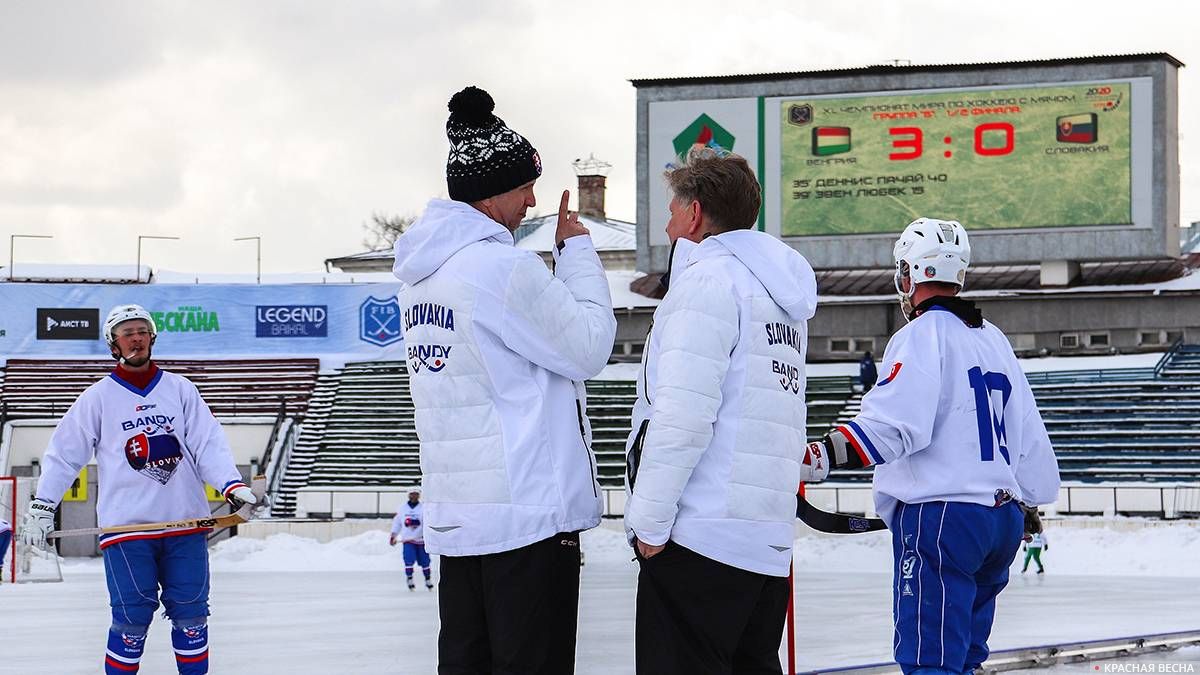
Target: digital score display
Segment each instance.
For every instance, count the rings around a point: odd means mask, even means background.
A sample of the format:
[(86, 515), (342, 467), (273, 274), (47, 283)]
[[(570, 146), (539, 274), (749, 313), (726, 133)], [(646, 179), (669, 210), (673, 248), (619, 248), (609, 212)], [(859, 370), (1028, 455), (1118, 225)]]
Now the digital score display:
[(987, 89), (962, 89), (859, 96), (791, 98), (780, 101), (781, 235), (794, 236), (894, 232), (918, 215), (959, 220), (970, 230), (1131, 224), (1132, 220), (1131, 83), (1110, 81)]

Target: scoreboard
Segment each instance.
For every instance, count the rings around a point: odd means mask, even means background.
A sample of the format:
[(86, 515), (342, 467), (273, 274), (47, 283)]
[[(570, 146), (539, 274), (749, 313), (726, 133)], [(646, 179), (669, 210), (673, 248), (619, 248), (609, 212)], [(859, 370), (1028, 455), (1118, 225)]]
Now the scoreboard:
[(1132, 224), (1131, 142), (1131, 81), (980, 90), (958, 90), (851, 97), (785, 99), (779, 102), (781, 179), (781, 232), (785, 236), (896, 231), (895, 222), (925, 214), (944, 214), (969, 224), (972, 230)]
[(980, 263), (1011, 264), (1043, 261), (1160, 258), (1178, 254), (1177, 68), (1183, 64), (1164, 54), (973, 65), (877, 67), (839, 71), (633, 81), (638, 90), (638, 269), (661, 271), (667, 262), (667, 189), (661, 173), (696, 143), (717, 146), (744, 156), (755, 170), (764, 194), (758, 227), (793, 244), (818, 268), (890, 267), (891, 244), (904, 225), (920, 216), (960, 220), (973, 236), (973, 258)]

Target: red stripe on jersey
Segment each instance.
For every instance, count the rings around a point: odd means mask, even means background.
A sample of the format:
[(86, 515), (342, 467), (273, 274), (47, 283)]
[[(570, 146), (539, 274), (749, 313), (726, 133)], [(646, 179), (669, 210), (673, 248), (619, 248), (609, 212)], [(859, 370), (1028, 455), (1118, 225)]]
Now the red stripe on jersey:
[(232, 484), (225, 488), (223, 495), (227, 500), (231, 492), (235, 489), (239, 487), (248, 487), (243, 483), (237, 482)]
[(130, 672), (138, 672), (140, 665), (136, 663), (134, 664), (128, 664), (117, 661), (111, 657), (105, 656), (105, 665), (120, 670)]
[(840, 425), (837, 429), (848, 439), (852, 448), (856, 451), (862, 463), (863, 467), (871, 466), (872, 463), (865, 453), (858, 440), (849, 428)]

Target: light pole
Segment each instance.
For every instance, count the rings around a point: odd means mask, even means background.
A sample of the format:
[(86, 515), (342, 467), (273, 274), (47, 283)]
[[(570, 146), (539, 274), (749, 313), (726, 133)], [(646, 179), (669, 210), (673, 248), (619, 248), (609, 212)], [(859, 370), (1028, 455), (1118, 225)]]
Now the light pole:
[(138, 235), (137, 240), (137, 259), (134, 283), (140, 283), (140, 265), (142, 241), (144, 239), (171, 240), (178, 240), (180, 237), (166, 236)]
[(234, 241), (243, 241), (254, 240), (256, 243), (256, 284), (261, 284), (261, 236), (249, 236), (245, 237), (234, 238)]
[(10, 253), (9, 276), (9, 282), (12, 282), (13, 278), (14, 251), (15, 245), (15, 240), (18, 238), (30, 238), (51, 239), (54, 237), (50, 235), (39, 235), (13, 234), (10, 237)]

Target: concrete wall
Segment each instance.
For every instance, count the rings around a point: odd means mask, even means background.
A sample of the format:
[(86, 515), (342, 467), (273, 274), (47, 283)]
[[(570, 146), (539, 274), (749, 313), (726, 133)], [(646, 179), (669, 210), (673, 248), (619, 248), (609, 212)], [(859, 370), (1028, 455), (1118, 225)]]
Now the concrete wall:
[[(977, 301), (986, 318), (1004, 330), (1020, 353), (1089, 354), (1105, 354), (1115, 347), (1119, 352), (1162, 351), (1168, 344), (1139, 344), (1139, 333), (1153, 330), (1180, 333), (1187, 342), (1200, 342), (1200, 293), (1140, 294), (1050, 294), (981, 299)], [(861, 346), (846, 352), (831, 352), (830, 339), (873, 340), (872, 350), (878, 358), (891, 334), (906, 324), (895, 299), (882, 298), (855, 302), (821, 303), (809, 325), (809, 361), (847, 360), (861, 355)], [(618, 313), (617, 343), (643, 343), (653, 314), (648, 310)], [(1085, 338), (1088, 333), (1105, 333), (1109, 335), (1109, 346), (1089, 347)], [(1079, 335), (1080, 347), (1069, 349), (1059, 347), (1062, 334)], [(640, 348), (629, 351), (636, 356)]]

